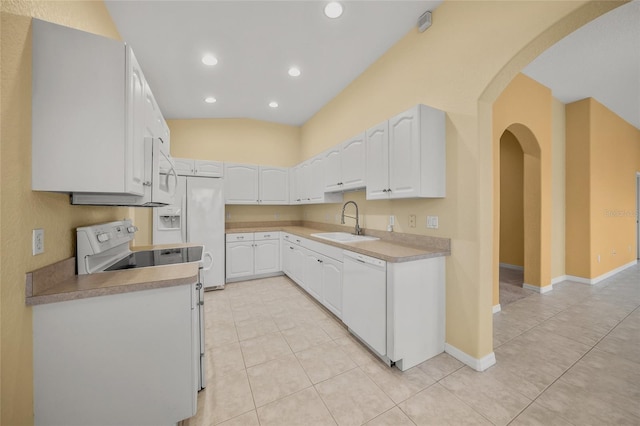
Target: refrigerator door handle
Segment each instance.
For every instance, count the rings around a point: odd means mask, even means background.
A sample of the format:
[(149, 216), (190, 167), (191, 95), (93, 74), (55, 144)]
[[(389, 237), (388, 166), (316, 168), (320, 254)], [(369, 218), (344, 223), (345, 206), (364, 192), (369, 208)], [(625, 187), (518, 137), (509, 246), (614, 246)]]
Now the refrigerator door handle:
[(214, 263), (213, 257), (211, 253), (209, 252), (204, 252), (203, 257), (203, 262), (205, 258), (209, 258), (210, 260), (210, 262), (208, 266), (203, 267), (203, 271), (207, 271), (211, 269), (213, 267)]
[(181, 204), (181, 208), (182, 222), (181, 226), (182, 242), (185, 243), (190, 242), (188, 238), (188, 229), (187, 229), (189, 218), (188, 219), (187, 200), (187, 196), (183, 195), (181, 201), (180, 199)]

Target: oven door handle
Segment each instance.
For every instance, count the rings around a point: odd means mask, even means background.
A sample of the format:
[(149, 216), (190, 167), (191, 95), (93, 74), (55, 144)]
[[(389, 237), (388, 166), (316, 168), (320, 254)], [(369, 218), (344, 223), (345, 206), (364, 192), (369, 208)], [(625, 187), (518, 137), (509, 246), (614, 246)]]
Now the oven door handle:
[(209, 258), (210, 260), (210, 262), (208, 266), (203, 267), (203, 271), (207, 271), (211, 269), (213, 267), (214, 263), (214, 261), (211, 253), (209, 252), (205, 252), (203, 255), (203, 262), (205, 258)]

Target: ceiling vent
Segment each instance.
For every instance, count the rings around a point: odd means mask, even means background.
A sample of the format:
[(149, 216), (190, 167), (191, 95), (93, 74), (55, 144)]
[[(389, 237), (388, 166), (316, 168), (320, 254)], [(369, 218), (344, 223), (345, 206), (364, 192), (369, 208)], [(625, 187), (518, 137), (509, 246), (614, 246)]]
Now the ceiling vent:
[(432, 22), (432, 14), (430, 11), (426, 11), (423, 15), (420, 16), (417, 23), (419, 32), (423, 32), (431, 26)]

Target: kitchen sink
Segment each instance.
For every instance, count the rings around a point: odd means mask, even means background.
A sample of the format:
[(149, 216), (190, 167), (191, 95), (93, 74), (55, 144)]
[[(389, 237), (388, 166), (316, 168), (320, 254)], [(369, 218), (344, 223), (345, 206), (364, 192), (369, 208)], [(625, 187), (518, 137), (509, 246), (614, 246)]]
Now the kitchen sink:
[(370, 236), (356, 235), (344, 232), (329, 232), (325, 233), (319, 233), (311, 234), (311, 236), (323, 239), (330, 241), (341, 243), (353, 243), (357, 242), (379, 240), (379, 238)]

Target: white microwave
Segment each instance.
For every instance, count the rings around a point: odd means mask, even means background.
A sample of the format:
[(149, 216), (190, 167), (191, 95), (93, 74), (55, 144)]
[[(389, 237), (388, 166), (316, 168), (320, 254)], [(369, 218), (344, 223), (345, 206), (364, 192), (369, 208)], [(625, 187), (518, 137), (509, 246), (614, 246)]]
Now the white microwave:
[(167, 145), (162, 139), (147, 137), (145, 141), (145, 179), (143, 184), (144, 190), (144, 195), (100, 193), (72, 193), (71, 204), (92, 205), (134, 206), (143, 207), (157, 207), (175, 203), (175, 193), (177, 185), (177, 175), (174, 162), (169, 154)]

